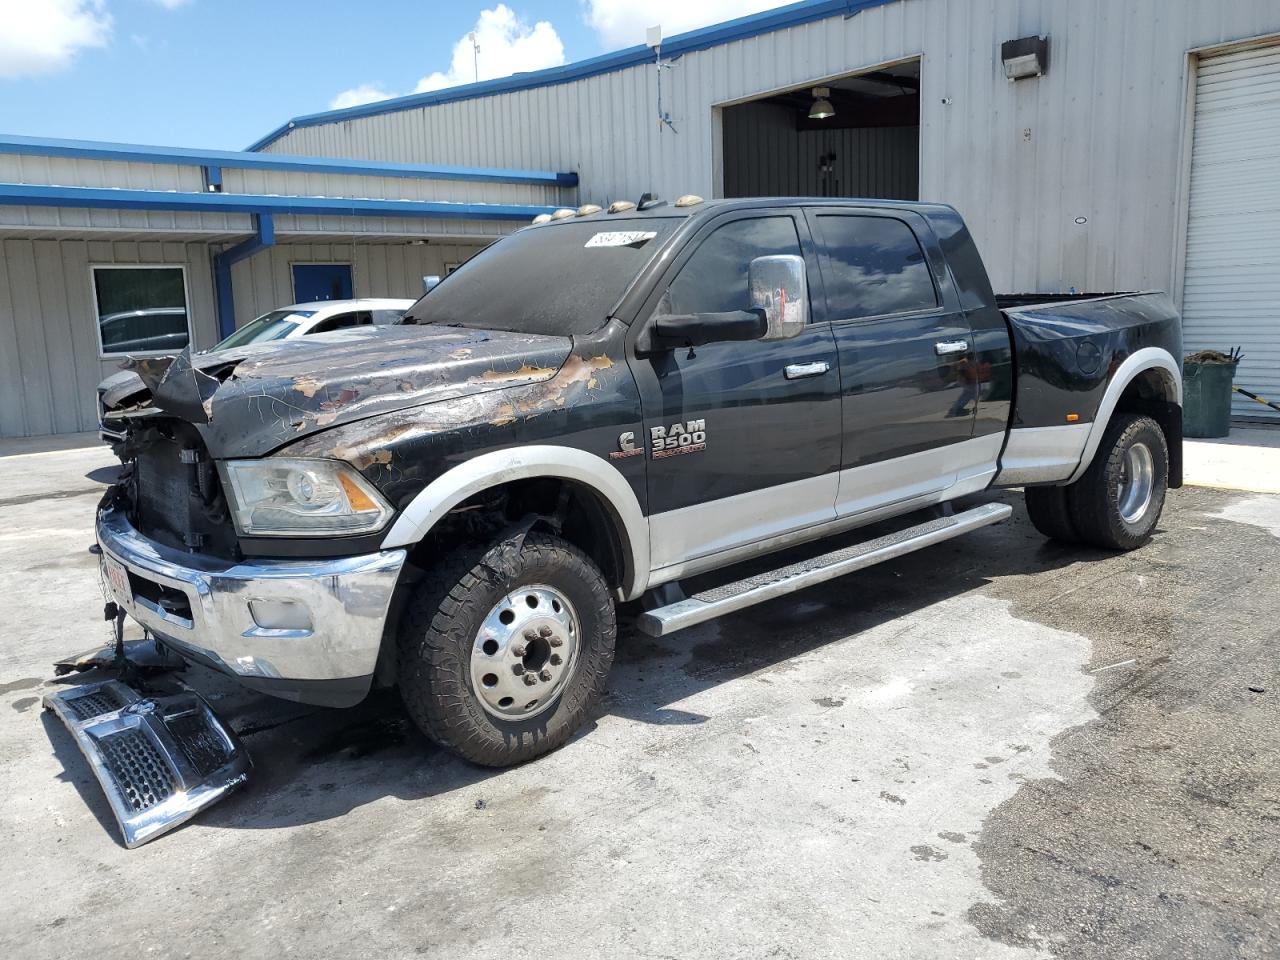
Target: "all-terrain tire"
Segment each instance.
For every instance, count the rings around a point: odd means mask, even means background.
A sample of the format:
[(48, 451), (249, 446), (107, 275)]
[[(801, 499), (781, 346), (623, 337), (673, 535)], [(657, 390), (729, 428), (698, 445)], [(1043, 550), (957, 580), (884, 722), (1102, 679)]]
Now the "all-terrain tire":
[[(513, 765), (536, 758), (564, 744), (584, 722), (604, 692), (616, 638), (615, 608), (609, 587), (598, 568), (581, 550), (561, 538), (540, 531), (503, 536), (494, 543), (456, 550), (418, 584), (402, 616), (398, 639), (398, 686), (407, 711), (424, 734), (439, 745), (475, 763), (495, 767)], [(570, 601), (579, 621), (576, 658), (552, 705), (527, 719), (507, 719), (486, 711), (473, 684), (470, 658), (481, 626), (494, 607), (520, 586), (549, 585)]]
[(1077, 543), (1080, 539), (1068, 507), (1065, 488), (1061, 486), (1025, 487), (1024, 496), (1029, 518), (1037, 530), (1046, 537), (1066, 543)]
[[(1167, 492), (1169, 459), (1167, 441), (1159, 425), (1150, 417), (1127, 413), (1117, 413), (1108, 425), (1092, 463), (1079, 480), (1066, 488), (1066, 502), (1076, 529), (1082, 541), (1104, 549), (1131, 550), (1143, 545), (1150, 537), (1161, 516)], [(1122, 498), (1131, 450), (1136, 446), (1144, 447), (1150, 458), (1150, 495), (1138, 513), (1128, 518), (1122, 514)]]

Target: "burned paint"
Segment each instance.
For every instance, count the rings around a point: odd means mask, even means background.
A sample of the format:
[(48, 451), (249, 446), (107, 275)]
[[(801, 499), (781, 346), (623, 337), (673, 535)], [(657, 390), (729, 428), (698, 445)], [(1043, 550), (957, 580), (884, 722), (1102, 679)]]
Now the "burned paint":
[(555, 374), (556, 369), (548, 367), (533, 367), (526, 363), (516, 370), (511, 371), (490, 370), (471, 380), (475, 383), (485, 383), (508, 384), (522, 382), (534, 382), (549, 378)]
[(499, 426), (511, 423), (522, 417), (534, 416), (551, 409), (563, 407), (570, 402), (575, 386), (582, 386), (588, 391), (600, 385), (594, 372), (612, 367), (614, 363), (607, 357), (597, 357), (589, 360), (575, 354), (569, 357), (555, 377), (540, 384), (534, 389), (500, 402), (496, 408), (496, 415), (489, 423)]
[[(638, 430), (636, 415), (640, 403), (633, 375), (621, 356), (624, 326), (616, 321), (589, 337), (575, 338), (574, 349), (545, 381), (508, 384), (500, 389), (474, 390), (425, 405), (416, 405), (369, 418), (337, 424), (327, 432), (311, 432), (281, 451), (293, 455), (343, 459), (358, 468), (394, 505), (401, 506), (442, 473), (478, 452), (517, 444), (566, 443), (605, 458), (615, 448), (620, 430)], [(643, 503), (645, 498), (643, 457), (616, 464)], [(508, 364), (507, 369), (518, 370), (524, 363)]]
[(204, 356), (184, 354), (175, 358), (155, 384), (155, 404), (165, 412), (200, 426), (207, 446), (214, 458), (262, 456), (302, 437), (345, 423), (477, 394), (554, 381), (569, 355), (572, 343), (568, 338), (420, 325), (361, 328), (317, 340), (304, 338)]
[(294, 389), (307, 398), (313, 398), (323, 385), (320, 381), (311, 376), (303, 375), (294, 378)]

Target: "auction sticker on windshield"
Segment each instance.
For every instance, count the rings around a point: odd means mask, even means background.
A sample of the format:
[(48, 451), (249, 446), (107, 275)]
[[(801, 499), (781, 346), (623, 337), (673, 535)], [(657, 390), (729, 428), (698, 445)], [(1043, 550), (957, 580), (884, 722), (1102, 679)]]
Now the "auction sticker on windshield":
[(641, 244), (656, 237), (656, 231), (611, 231), (595, 233), (585, 244), (585, 248), (602, 247), (615, 247), (635, 245)]

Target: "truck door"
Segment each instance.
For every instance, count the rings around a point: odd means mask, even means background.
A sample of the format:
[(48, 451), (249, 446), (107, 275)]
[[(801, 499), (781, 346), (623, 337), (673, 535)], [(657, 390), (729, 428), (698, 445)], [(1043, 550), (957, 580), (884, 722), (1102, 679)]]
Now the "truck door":
[[(840, 452), (840, 406), (838, 360), (831, 328), (817, 312), (804, 332), (788, 340), (715, 343), (666, 351), (634, 361), (643, 401), (653, 568), (669, 567), (833, 518)], [(660, 314), (686, 314), (743, 310), (749, 308), (748, 265), (758, 256), (805, 253), (811, 301), (821, 288), (804, 218), (798, 211), (750, 209), (711, 220), (678, 254), (642, 309), (637, 327)]]
[(819, 250), (827, 308), (838, 350), (842, 387), (842, 468), (836, 511), (843, 516), (938, 493), (955, 483), (968, 458), (988, 456), (965, 447), (973, 435), (979, 373), (975, 368), (971, 331), (930, 228), (922, 217), (909, 211), (828, 208), (808, 212)]

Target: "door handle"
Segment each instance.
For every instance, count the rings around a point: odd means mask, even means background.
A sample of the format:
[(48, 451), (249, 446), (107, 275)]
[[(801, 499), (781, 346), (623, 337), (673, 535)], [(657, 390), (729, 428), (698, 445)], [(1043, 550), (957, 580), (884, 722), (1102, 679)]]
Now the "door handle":
[(967, 340), (960, 340), (940, 341), (935, 343), (935, 351), (938, 356), (947, 356), (969, 352), (969, 344)]
[(787, 365), (784, 370), (786, 379), (793, 380), (817, 376), (824, 374), (831, 368), (827, 361), (816, 361), (812, 362)]

